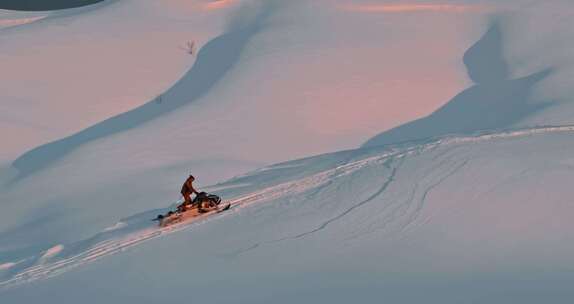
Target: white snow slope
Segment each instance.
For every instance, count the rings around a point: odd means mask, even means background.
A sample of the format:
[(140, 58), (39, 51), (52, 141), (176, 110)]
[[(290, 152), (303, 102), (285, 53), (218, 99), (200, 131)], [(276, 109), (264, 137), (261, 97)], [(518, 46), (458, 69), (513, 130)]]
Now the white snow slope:
[[(344, 151), (271, 166), (215, 186), (233, 205), (231, 211), (207, 218), (161, 229), (149, 220), (161, 210), (153, 210), (123, 220), (90, 238), (69, 244), (63, 244), (32, 256), (23, 256), (6, 269), (1, 284), (6, 300), (32, 302), (48, 297), (55, 303), (64, 301), (89, 303), (118, 302), (132, 298), (134, 302), (151, 303), (161, 301), (167, 293), (170, 300), (209, 303), (283, 303), (320, 301), (342, 303), (357, 299), (361, 301), (387, 300), (396, 303), (426, 302), (437, 303), (509, 303), (567, 303), (574, 295), (571, 290), (573, 245), (570, 220), (574, 207), (567, 198), (574, 194), (568, 185), (574, 174), (574, 158), (564, 152), (573, 149), (574, 125), (491, 133), (467, 137), (451, 137), (390, 147)], [(17, 289), (11, 287), (60, 274), (77, 266), (88, 266), (78, 271)], [(121, 255), (92, 264), (95, 260), (135, 247)], [(110, 291), (104, 295), (92, 296), (101, 290)]]
[[(156, 303), (166, 301), (202, 303), (572, 303), (571, 283), (574, 279), (571, 188), (574, 160), (571, 48), (573, 7), (569, 1), (415, 1), (247, 1), (121, 0), (83, 9), (37, 14), (2, 12), (0, 30), (0, 133), (2, 139), (0, 181), (0, 303)], [(190, 171), (198, 177), (199, 189), (218, 194), (233, 204), (231, 211), (166, 228), (158, 228), (150, 219), (176, 205), (178, 186)], [(193, 56), (179, 48), (194, 39), (198, 48)]]

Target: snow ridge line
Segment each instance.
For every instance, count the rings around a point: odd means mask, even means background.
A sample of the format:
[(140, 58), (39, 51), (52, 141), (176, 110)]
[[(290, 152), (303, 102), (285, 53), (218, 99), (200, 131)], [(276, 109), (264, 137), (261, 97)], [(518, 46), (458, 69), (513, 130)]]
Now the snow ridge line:
[[(262, 192), (275, 191), (282, 194), (287, 194), (287, 191), (283, 192), (279, 189), (293, 187), (293, 184), (299, 184), (308, 179), (316, 179), (317, 181), (311, 181), (307, 186), (313, 184), (317, 186), (322, 184), (322, 179), (328, 176), (328, 182), (332, 178), (352, 173), (364, 166), (368, 163), (386, 161), (390, 161), (395, 158), (399, 159), (407, 155), (418, 154), (442, 146), (461, 143), (472, 143), (500, 139), (521, 137), (539, 134), (574, 131), (574, 125), (566, 125), (562, 126), (553, 126), (508, 130), (496, 132), (492, 131), (488, 132), (484, 131), (473, 135), (457, 137), (452, 135), (431, 139), (425, 143), (420, 143), (412, 142), (412, 146), (401, 149), (396, 147), (391, 148), (390, 151), (379, 156), (370, 157), (365, 159), (356, 161), (322, 172), (301, 180), (278, 185), (264, 190), (259, 193), (249, 195), (243, 198), (248, 202), (251, 197), (264, 196)], [(389, 178), (377, 192), (372, 196), (347, 210), (338, 216), (328, 220), (315, 229), (295, 235), (272, 240), (255, 243), (246, 248), (238, 250), (232, 255), (236, 256), (253, 250), (260, 247), (265, 244), (275, 243), (287, 240), (301, 238), (324, 229), (331, 223), (373, 199), (384, 191), (394, 179), (397, 170), (400, 164), (393, 168)], [(401, 230), (404, 230), (414, 222), (420, 211), (429, 192), (435, 187), (451, 176), (468, 163), (468, 159), (460, 164), (451, 172), (430, 187), (425, 192), (421, 201), (415, 211), (407, 223)], [(294, 195), (312, 187), (302, 187), (298, 191), (289, 193)], [(337, 174), (333, 172), (337, 170), (343, 170), (343, 173)], [(265, 199), (275, 198), (279, 195), (274, 195)]]
[[(392, 158), (398, 158), (415, 153), (419, 154), (439, 146), (463, 143), (481, 142), (500, 139), (523, 137), (540, 134), (574, 131), (574, 125), (564, 125), (562, 126), (550, 126), (498, 131), (481, 132), (474, 135), (462, 136), (446, 136), (421, 142), (404, 143), (400, 145), (384, 148), (381, 154), (357, 160), (317, 173), (305, 178), (280, 184), (234, 199), (230, 200), (233, 209), (237, 210), (239, 206), (248, 206), (256, 202), (270, 201), (283, 196), (297, 194), (326, 183), (335, 178), (350, 174), (370, 164), (385, 162)], [(39, 264), (26, 268), (22, 271), (15, 273), (12, 277), (0, 282), (0, 291), (21, 284), (55, 276), (74, 268), (110, 255), (118, 253), (143, 242), (153, 239), (162, 235), (180, 231), (199, 224), (209, 221), (206, 217), (200, 217), (195, 220), (175, 224), (167, 227), (161, 228), (148, 225), (140, 229), (99, 242), (85, 250), (53, 262), (43, 261), (39, 259), (45, 252), (40, 253), (37, 257), (28, 257), (27, 261), (35, 259)], [(20, 263), (11, 267), (1, 271), (9, 271)], [(220, 218), (224, 215), (213, 216), (209, 219)], [(56, 255), (48, 260), (56, 259), (58, 255)], [(253, 249), (259, 246), (253, 246), (247, 250)]]
[(551, 125), (547, 126), (542, 126), (523, 128), (500, 130), (490, 130), (478, 131), (474, 134), (463, 136), (450, 135), (439, 137), (437, 141), (443, 144), (474, 142), (481, 142), (491, 140), (510, 138), (521, 137), (533, 135), (550, 133), (569, 132), (574, 131), (574, 125)]

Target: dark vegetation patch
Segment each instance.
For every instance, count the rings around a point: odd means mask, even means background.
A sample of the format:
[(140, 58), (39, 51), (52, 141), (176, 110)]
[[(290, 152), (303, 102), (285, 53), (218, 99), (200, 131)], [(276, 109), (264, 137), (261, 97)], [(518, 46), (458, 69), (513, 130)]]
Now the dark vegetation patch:
[(12, 10), (29, 11), (37, 11), (56, 10), (63, 9), (80, 7), (84, 6), (98, 3), (104, 0), (0, 0), (0, 9)]

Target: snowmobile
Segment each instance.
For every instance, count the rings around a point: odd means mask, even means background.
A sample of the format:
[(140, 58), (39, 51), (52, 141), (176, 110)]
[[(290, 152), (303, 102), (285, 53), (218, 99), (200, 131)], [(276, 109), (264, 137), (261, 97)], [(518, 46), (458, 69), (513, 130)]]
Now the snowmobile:
[[(218, 196), (213, 194), (209, 194), (205, 192), (200, 192), (193, 200), (192, 204), (185, 204), (185, 202), (179, 205), (175, 211), (170, 211), (165, 214), (158, 215), (154, 220), (159, 222), (159, 227), (164, 227), (187, 220), (188, 219), (210, 214), (222, 212), (231, 208), (231, 204), (227, 203), (221, 206), (222, 199)], [(200, 213), (197, 207), (201, 204), (201, 211)]]

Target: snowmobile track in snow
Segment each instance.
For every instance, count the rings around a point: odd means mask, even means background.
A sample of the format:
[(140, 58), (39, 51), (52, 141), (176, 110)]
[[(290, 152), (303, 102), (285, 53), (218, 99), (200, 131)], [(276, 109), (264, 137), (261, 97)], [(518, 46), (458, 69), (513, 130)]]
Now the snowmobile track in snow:
[[(0, 268), (0, 291), (15, 286), (40, 279), (50, 278), (74, 268), (122, 251), (162, 235), (184, 230), (199, 224), (217, 220), (230, 215), (254, 203), (259, 203), (321, 187), (336, 178), (348, 175), (371, 164), (387, 164), (411, 154), (419, 154), (445, 145), (480, 142), (530, 136), (543, 134), (574, 131), (574, 124), (564, 126), (551, 126), (491, 132), (481, 132), (467, 136), (449, 136), (421, 141), (399, 144), (386, 147), (357, 149), (364, 151), (380, 151), (377, 155), (367, 154), (362, 158), (319, 172), (303, 178), (274, 185), (241, 197), (225, 200), (231, 203), (231, 211), (206, 217), (199, 217), (163, 228), (149, 222), (148, 215), (144, 214), (136, 220), (128, 220), (119, 223), (95, 235), (91, 238), (70, 244), (58, 245), (29, 257), (23, 257), (15, 261), (1, 261)], [(387, 179), (376, 192), (369, 197), (349, 207), (342, 213), (324, 222), (308, 232), (304, 232), (290, 238), (299, 238), (324, 229), (331, 223), (383, 193), (388, 186), (392, 182), (400, 164), (390, 166), (391, 172)], [(438, 181), (441, 182), (467, 163), (459, 164)], [(260, 247), (261, 242), (241, 251), (247, 251)], [(403, 229), (409, 229), (410, 224), (416, 219), (412, 218)], [(420, 209), (424, 202), (419, 202), (415, 207)], [(417, 216), (416, 211), (413, 216)]]

